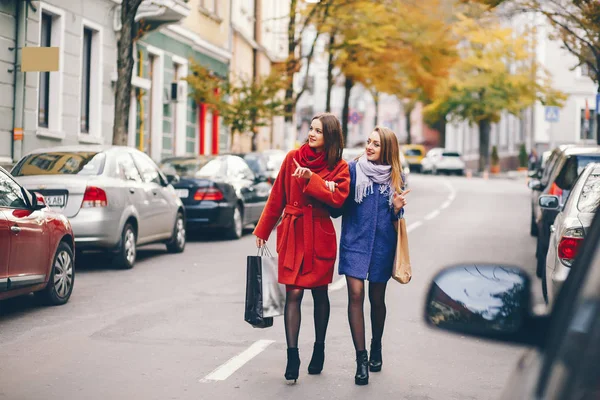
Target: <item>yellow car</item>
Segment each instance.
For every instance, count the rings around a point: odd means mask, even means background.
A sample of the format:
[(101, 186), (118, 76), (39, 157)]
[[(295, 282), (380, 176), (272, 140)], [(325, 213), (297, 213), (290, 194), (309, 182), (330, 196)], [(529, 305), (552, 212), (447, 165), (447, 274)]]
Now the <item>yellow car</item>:
[(412, 144), (408, 145), (403, 145), (402, 150), (409, 165), (412, 171), (421, 172), (421, 162), (424, 157), (426, 153), (426, 149), (423, 145)]

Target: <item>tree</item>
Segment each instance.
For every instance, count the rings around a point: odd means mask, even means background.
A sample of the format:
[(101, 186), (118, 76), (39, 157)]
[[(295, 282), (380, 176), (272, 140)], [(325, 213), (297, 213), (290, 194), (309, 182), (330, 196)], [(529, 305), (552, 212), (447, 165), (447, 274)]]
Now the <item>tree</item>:
[(551, 78), (533, 59), (530, 42), (531, 38), (530, 31), (518, 36), (510, 29), (502, 27), (494, 17), (489, 15), (478, 18), (470, 18), (463, 15), (456, 25), (456, 34), (462, 38), (459, 50), (461, 58), (453, 70), (444, 94), (425, 108), (425, 112), (430, 121), (447, 114), (451, 119), (466, 121), (479, 125), (479, 171), (486, 169), (489, 164), (489, 139), (492, 123), (500, 121), (503, 111), (517, 115), (521, 111), (537, 101), (550, 105), (560, 105), (565, 98), (563, 94), (551, 88)]
[(269, 125), (275, 116), (283, 115), (286, 104), (285, 99), (280, 96), (281, 90), (285, 87), (286, 79), (279, 69), (273, 69), (269, 76), (246, 79), (241, 77), (232, 77), (228, 79), (221, 79), (213, 75), (208, 69), (197, 63), (193, 62), (191, 66), (192, 74), (186, 78), (192, 91), (192, 95), (197, 103), (206, 104), (210, 109), (218, 111), (223, 120), (224, 124), (230, 128), (231, 135), (247, 133), (251, 132), (256, 136), (256, 128)]
[(116, 145), (126, 146), (128, 142), (128, 132), (130, 101), (131, 91), (132, 87), (131, 83), (134, 65), (133, 50), (135, 39), (139, 36), (138, 25), (135, 20), (138, 9), (143, 0), (122, 0), (121, 9), (121, 28), (118, 41), (117, 66), (117, 78), (115, 94), (115, 106), (113, 132), (113, 144)]
[[(600, 94), (600, 1), (596, 0), (471, 0), (486, 4), (491, 8), (503, 5), (510, 7), (509, 11), (517, 13), (528, 12), (538, 13), (544, 16), (554, 29), (552, 37), (562, 41), (564, 47), (577, 58), (578, 64), (573, 67), (584, 66), (589, 70), (589, 76), (597, 86), (597, 93)], [(600, 112), (596, 122), (597, 134), (597, 143), (600, 144)]]

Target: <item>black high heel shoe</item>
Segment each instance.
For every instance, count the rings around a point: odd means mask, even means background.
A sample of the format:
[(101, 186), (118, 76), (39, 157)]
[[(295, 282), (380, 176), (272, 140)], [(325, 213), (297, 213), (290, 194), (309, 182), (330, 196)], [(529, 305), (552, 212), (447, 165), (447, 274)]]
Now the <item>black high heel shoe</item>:
[(325, 355), (324, 352), (324, 343), (314, 343), (313, 354), (310, 363), (308, 367), (308, 373), (312, 375), (317, 375), (321, 373), (323, 368)]
[(355, 385), (367, 385), (369, 378), (369, 367), (368, 354), (366, 350), (361, 351), (357, 351), (357, 356), (356, 360), (357, 364), (357, 369), (355, 377)]
[(380, 372), (382, 368), (382, 346), (381, 342), (376, 342), (372, 340), (371, 342), (370, 357), (369, 364), (369, 368), (371, 372)]
[(296, 382), (299, 376), (300, 360), (299, 355), (298, 348), (287, 348), (287, 364), (285, 374), (285, 380), (292, 381)]

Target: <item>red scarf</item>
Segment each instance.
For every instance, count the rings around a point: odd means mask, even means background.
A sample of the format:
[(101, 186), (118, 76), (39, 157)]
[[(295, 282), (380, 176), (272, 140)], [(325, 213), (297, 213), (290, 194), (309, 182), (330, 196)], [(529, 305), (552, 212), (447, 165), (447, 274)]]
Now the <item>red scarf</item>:
[(312, 148), (308, 144), (304, 144), (298, 150), (296, 158), (298, 162), (301, 166), (305, 168), (309, 168), (313, 173), (318, 173), (325, 169), (328, 165), (326, 158), (326, 155), (324, 151), (318, 153)]

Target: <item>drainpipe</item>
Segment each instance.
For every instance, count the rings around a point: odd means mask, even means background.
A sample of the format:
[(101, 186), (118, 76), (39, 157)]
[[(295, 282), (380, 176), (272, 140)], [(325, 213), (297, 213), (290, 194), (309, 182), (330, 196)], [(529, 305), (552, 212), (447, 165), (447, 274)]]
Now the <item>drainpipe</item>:
[(28, 3), (24, 1), (19, 1), (16, 6), (15, 25), (16, 25), (15, 36), (15, 59), (13, 71), (14, 73), (14, 100), (13, 123), (13, 136), (11, 154), (12, 158), (15, 163), (22, 157), (22, 140), (14, 141), (14, 131), (18, 128), (23, 128), (24, 122), (24, 108), (25, 74), (21, 70), (22, 50), (26, 45), (27, 20), (28, 16)]

